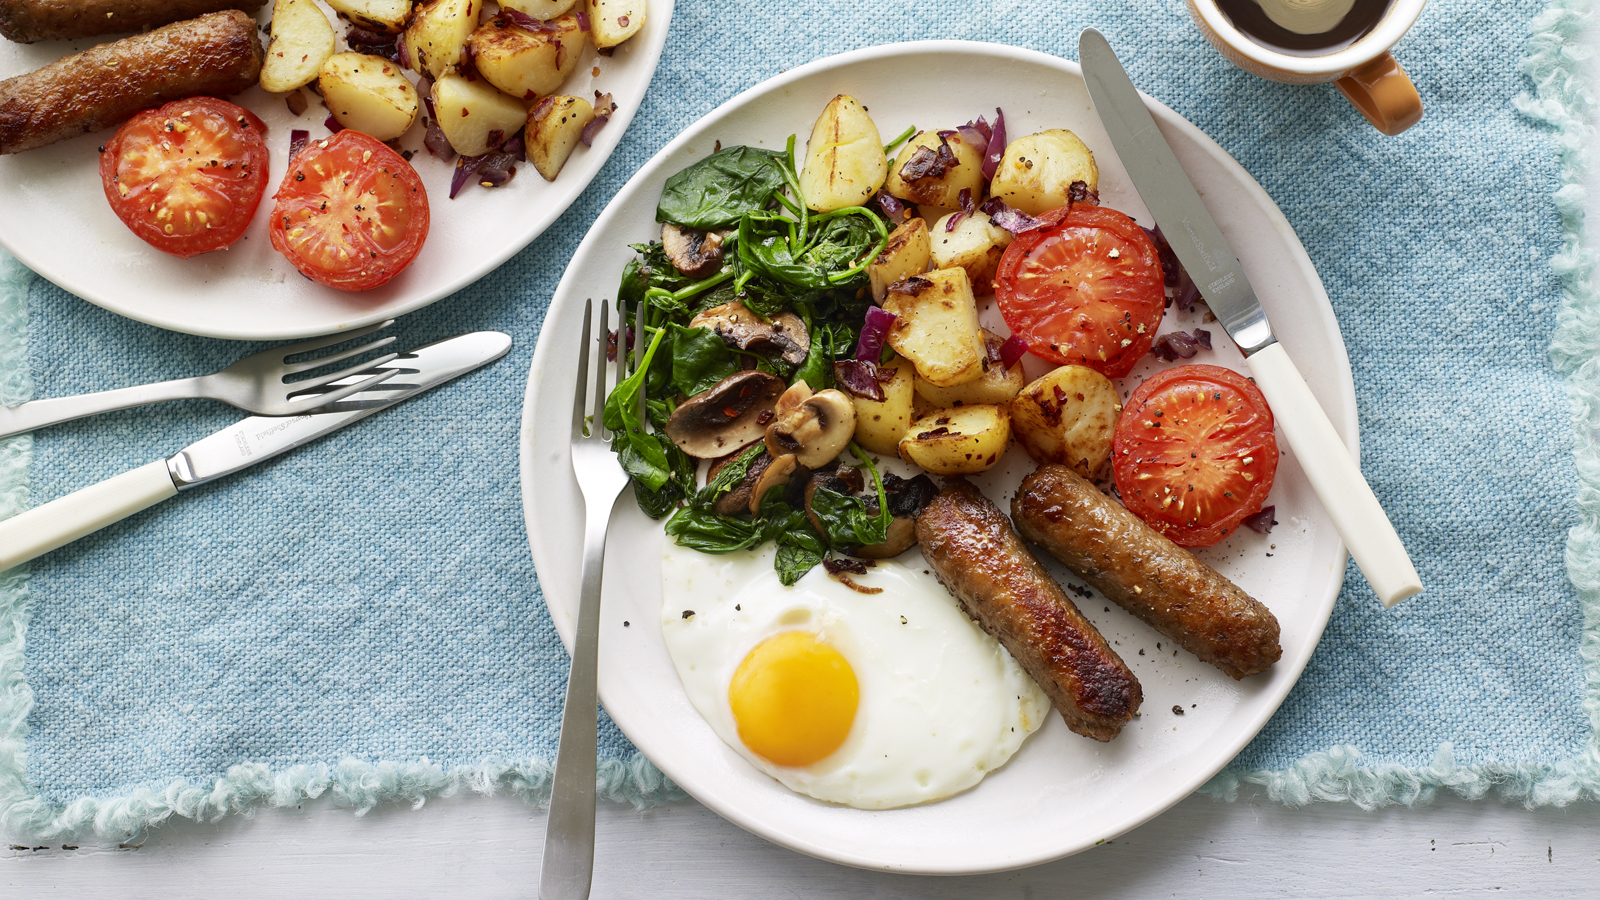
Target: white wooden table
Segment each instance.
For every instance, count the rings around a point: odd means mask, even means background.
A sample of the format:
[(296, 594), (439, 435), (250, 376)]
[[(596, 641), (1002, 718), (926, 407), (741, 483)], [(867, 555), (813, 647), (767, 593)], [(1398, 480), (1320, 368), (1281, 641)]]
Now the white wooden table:
[[(1495, 802), (1468, 803), (1448, 796), (1429, 807), (1364, 812), (1347, 804), (1319, 804), (1294, 811), (1260, 799), (1227, 804), (1196, 795), (1137, 830), (1084, 854), (1019, 872), (949, 879), (890, 875), (843, 868), (778, 848), (725, 822), (691, 800), (638, 814), (629, 807), (601, 805), (594, 897), (654, 900), (751, 897), (904, 898), (1211, 898), (1523, 897), (1600, 898), (1600, 803), (1531, 811)], [(535, 898), (545, 815), (510, 797), (431, 800), (425, 808), (385, 807), (360, 818), (322, 802), (204, 825), (179, 820), (130, 845), (0, 849), (0, 898), (118, 898), (327, 896), (352, 899), (417, 897)], [(1590, 222), (1600, 222), (1600, 177), (1591, 178)], [(1600, 50), (1600, 33), (1590, 33), (1588, 46)]]

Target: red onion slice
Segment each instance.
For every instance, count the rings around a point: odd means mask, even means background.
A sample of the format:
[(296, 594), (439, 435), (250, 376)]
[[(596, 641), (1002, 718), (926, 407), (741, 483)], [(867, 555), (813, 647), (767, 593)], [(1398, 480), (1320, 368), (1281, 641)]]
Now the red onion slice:
[(1203, 299), (1197, 286), (1187, 272), (1180, 268), (1180, 289), (1176, 297), (1176, 303), (1180, 310), (1186, 311), (1191, 310), (1196, 303)]
[(991, 197), (979, 209), (990, 217), (991, 224), (1008, 231), (1015, 235), (1019, 235), (1043, 228), (1045, 224), (1042, 220), (1035, 218), (1009, 206), (997, 197)]
[(589, 17), (585, 9), (581, 5), (574, 10), (579, 26), (586, 32), (591, 30), (591, 25)]
[(834, 375), (837, 382), (853, 395), (883, 403), (886, 398), (879, 381), (877, 368), (875, 364), (858, 360), (842, 360), (834, 362)]
[(889, 329), (898, 320), (895, 315), (877, 306), (872, 306), (867, 309), (855, 354), (855, 359), (876, 365), (881, 359), (883, 346)]
[(1265, 534), (1270, 533), (1272, 527), (1278, 523), (1274, 520), (1275, 505), (1263, 507), (1259, 512), (1243, 519), (1241, 523), (1259, 533)]
[(476, 156), (459, 158), (453, 173), (449, 195), (449, 199), (454, 199), (467, 184), (471, 182), (477, 171), (490, 154)]
[(1192, 359), (1202, 347), (1211, 350), (1210, 332), (1200, 329), (1193, 335), (1181, 331), (1164, 334), (1156, 338), (1152, 345), (1151, 354), (1167, 362), (1172, 362), (1178, 359)]
[(879, 191), (872, 200), (890, 221), (897, 226), (905, 223), (909, 217), (906, 206), (900, 200), (885, 192)]
[(616, 107), (611, 94), (602, 94), (596, 90), (596, 100), (594, 106), (595, 118), (585, 125), (580, 135), (580, 139), (585, 147), (592, 147), (593, 141), (598, 132), (605, 126)]
[(919, 147), (909, 160), (903, 165), (900, 173), (902, 179), (909, 182), (932, 176), (943, 176), (958, 163), (946, 142), (942, 137), (937, 150), (926, 146)]
[(1152, 229), (1143, 229), (1151, 239), (1157, 251), (1162, 267), (1165, 286), (1174, 288), (1178, 283), (1180, 264), (1173, 250), (1158, 225)]
[(306, 147), (309, 141), (309, 131), (302, 129), (294, 129), (290, 133), (289, 156), (291, 160), (294, 157)]
[(962, 188), (958, 194), (959, 210), (951, 215), (946, 222), (945, 231), (949, 233), (954, 231), (963, 219), (973, 214), (976, 210), (970, 189)]
[(336, 134), (345, 128), (338, 121), (334, 115), (330, 114), (325, 120), (324, 125), (330, 132)]
[(511, 24), (533, 32), (553, 32), (559, 29), (553, 22), (543, 21), (518, 10), (502, 6), (498, 17), (506, 19)]
[(1003, 113), (998, 107), (996, 120), (992, 127), (988, 142), (985, 150), (982, 171), (985, 179), (992, 178), (1004, 153), (1007, 141), (1006, 128)]
[(999, 352), (1000, 361), (1007, 369), (1016, 364), (1029, 349), (1027, 343), (1019, 335), (1011, 335), (1000, 345)]
[(404, 38), (404, 33), (396, 37), (396, 49), (397, 61), (404, 67), (409, 69), (414, 67), (408, 45)]

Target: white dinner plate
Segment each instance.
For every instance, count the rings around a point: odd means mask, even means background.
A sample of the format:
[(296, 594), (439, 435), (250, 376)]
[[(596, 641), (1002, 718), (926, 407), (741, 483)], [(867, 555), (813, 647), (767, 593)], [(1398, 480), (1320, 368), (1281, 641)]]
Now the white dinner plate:
[[(1188, 795), (1229, 762), (1262, 727), (1298, 678), (1323, 630), (1345, 573), (1345, 548), (1282, 437), (1282, 456), (1271, 497), (1279, 524), (1268, 536), (1243, 530), (1199, 555), (1273, 610), (1282, 625), (1283, 658), (1268, 672), (1236, 683), (1097, 596), (1078, 602), (1140, 678), (1144, 691), (1142, 715), (1109, 744), (1072, 734), (1054, 714), (1005, 766), (969, 791), (937, 803), (889, 811), (865, 811), (818, 802), (785, 789), (722, 743), (688, 701), (659, 631), (661, 526), (644, 516), (626, 491), (612, 518), (605, 571), (599, 685), (605, 707), (622, 731), (676, 783), (713, 810), (756, 834), (804, 853), (854, 866), (908, 872), (955, 874), (1012, 869), (1075, 853), (1135, 827)], [(632, 253), (625, 245), (655, 236), (654, 209), (664, 180), (714, 148), (742, 143), (781, 148), (791, 132), (804, 140), (818, 111), (837, 93), (850, 93), (866, 104), (885, 138), (911, 125), (943, 129), (1003, 106), (1010, 136), (1063, 126), (1079, 134), (1099, 159), (1101, 202), (1151, 223), (1092, 110), (1077, 64), (1032, 51), (966, 42), (921, 42), (865, 49), (799, 67), (737, 96), (682, 133), (635, 176), (591, 228), (554, 296), (531, 366), (521, 434), (524, 510), (532, 552), (553, 622), (570, 648), (576, 613), (583, 506), (571, 469), (568, 445), (579, 327), (585, 298), (603, 299)], [(1306, 252), (1279, 210), (1254, 180), (1215, 143), (1168, 108), (1147, 98), (1157, 121), (1238, 253), (1280, 337), (1350, 448), (1356, 450), (1355, 400), (1348, 360), (1330, 304)], [(1003, 507), (1032, 462), (1016, 447), (977, 482)], [(1192, 360), (1249, 370), (1220, 327), (1203, 323), (1203, 307), (1188, 317), (1170, 312), (1162, 329), (1209, 327), (1218, 348)], [(1119, 385), (1126, 392), (1161, 364), (1149, 358)], [(1060, 581), (1082, 584), (1051, 563)], [(1029, 377), (1047, 368), (1033, 359)]]
[[(579, 145), (554, 182), (545, 182), (530, 164), (519, 164), (513, 181), (491, 191), (471, 184), (454, 200), (448, 198), (453, 165), (436, 159), (421, 147), (423, 129), (419, 123), (401, 140), (426, 186), (432, 219), (427, 242), (412, 265), (389, 283), (372, 291), (346, 292), (319, 285), (304, 277), (269, 244), (267, 225), (273, 205), (271, 194), (286, 168), (291, 129), (306, 129), (313, 139), (326, 136), (327, 111), (307, 88), (311, 108), (296, 118), (282, 98), (255, 87), (231, 100), (251, 109), (266, 122), (272, 158), (268, 192), (244, 236), (230, 248), (183, 260), (158, 252), (138, 238), (111, 212), (98, 175), (97, 149), (113, 132), (100, 132), (0, 159), (0, 244), (31, 269), (73, 294), (121, 315), (171, 330), (218, 338), (276, 340), (332, 333), (411, 312), (463, 288), (494, 269), (551, 226), (599, 172), (639, 108), (663, 50), (674, 0), (649, 0), (646, 25), (610, 57), (599, 57), (591, 44), (561, 92), (592, 100), (595, 91), (611, 94), (618, 108), (589, 149)], [(19, 45), (0, 39), (0, 79), (24, 73), (110, 38)], [(263, 24), (269, 20), (273, 3), (267, 2), (258, 15)], [(346, 23), (333, 20), (341, 41)]]

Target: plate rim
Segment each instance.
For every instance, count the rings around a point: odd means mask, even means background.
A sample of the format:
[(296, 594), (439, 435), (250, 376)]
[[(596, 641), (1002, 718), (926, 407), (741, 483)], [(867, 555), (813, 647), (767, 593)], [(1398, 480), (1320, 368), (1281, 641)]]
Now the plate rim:
[[(0, 226), (0, 247), (43, 279), (78, 299), (125, 318), (170, 331), (202, 337), (246, 341), (276, 341), (301, 339), (353, 329), (415, 312), (467, 288), (531, 245), (561, 218), (592, 185), (620, 145), (655, 79), (670, 31), (676, 0), (649, 0), (651, 17), (660, 19), (659, 27), (651, 32), (660, 39), (643, 45), (639, 66), (646, 66), (649, 72), (635, 101), (619, 108), (613, 117), (606, 144), (593, 160), (587, 179), (549, 212), (547, 220), (535, 226), (524, 240), (481, 260), (478, 266), (466, 268), (456, 277), (429, 291), (395, 305), (381, 305), (367, 309), (349, 308), (334, 327), (319, 325), (312, 331), (294, 328), (195, 327), (178, 317), (139, 310), (102, 293), (73, 276), (92, 267), (65, 268), (43, 265), (35, 254), (19, 251)], [(270, 4), (257, 13), (258, 24), (269, 14)], [(271, 201), (271, 195), (263, 196), (263, 204)]]
[[(725, 819), (773, 843), (821, 859), (862, 869), (940, 875), (982, 874), (1014, 870), (1055, 860), (1090, 848), (1148, 822), (1188, 796), (1222, 770), (1261, 731), (1295, 686), (1321, 639), (1342, 587), (1348, 556), (1342, 541), (1338, 541), (1338, 561), (1328, 578), (1315, 622), (1316, 638), (1274, 702), (1216, 752), (1220, 762), (1203, 767), (1164, 800), (1118, 822), (1097, 841), (1066, 846), (1051, 852), (994, 860), (988, 864), (914, 868), (797, 839), (779, 827), (705, 800), (689, 786), (700, 779), (680, 777), (680, 766), (645, 756), (686, 792)], [(824, 57), (766, 79), (734, 95), (696, 120), (639, 167), (603, 210), (574, 252), (574, 258), (585, 253), (589, 241), (603, 239), (619, 198), (636, 180), (711, 128), (715, 120), (755, 99), (822, 71), (898, 56), (960, 52), (1041, 65), (1081, 80), (1081, 66), (1075, 61), (1031, 49), (991, 42), (955, 40), (919, 40), (871, 46)], [(1359, 463), (1359, 424), (1350, 359), (1327, 292), (1296, 232), (1288, 227), (1289, 239), (1298, 250), (1294, 260), (1315, 290), (1303, 300), (1332, 340), (1334, 371), (1330, 373), (1345, 404), (1343, 414), (1334, 417), (1334, 425)], [(533, 421), (540, 372), (551, 351), (541, 332), (530, 366), (519, 433), (519, 462), (525, 527), (536, 570), (541, 568), (541, 551), (536, 541)], [(1236, 173), (1239, 186), (1259, 205), (1287, 224), (1281, 210), (1251, 174), (1200, 128), (1142, 90), (1139, 94), (1158, 121), (1186, 132), (1205, 153)], [(563, 645), (570, 653), (573, 629), (556, 614), (547, 594), (544, 601)], [(552, 295), (552, 303), (569, 292), (569, 282), (579, 276), (570, 264)]]

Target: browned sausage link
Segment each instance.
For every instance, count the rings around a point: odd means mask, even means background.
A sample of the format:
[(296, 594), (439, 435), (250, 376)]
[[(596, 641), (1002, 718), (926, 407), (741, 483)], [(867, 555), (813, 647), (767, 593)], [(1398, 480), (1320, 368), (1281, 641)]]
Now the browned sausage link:
[(1153, 529), (1071, 469), (1060, 465), (1043, 465), (1024, 480), (1012, 502), (1012, 516), (1021, 535), (1043, 546), (1051, 555), (1106, 596), (1185, 649), (1237, 679), (1267, 670), (1281, 655), (1279, 623), (1270, 611), (1220, 574)]
[(42, 40), (69, 39), (135, 32), (227, 9), (239, 9), (254, 14), (265, 0), (119, 0), (0, 0), (0, 35), (14, 42), (29, 43)]
[(969, 483), (955, 478), (916, 519), (916, 532), (924, 555), (941, 582), (961, 601), (966, 611), (987, 632), (996, 637), (1047, 694), (1071, 730), (1101, 741), (1110, 741), (1137, 712), (1143, 693), (1135, 676), (1031, 554), (1000, 510)]
[(222, 96), (239, 93), (257, 82), (264, 54), (252, 19), (242, 12), (230, 9), (98, 46), (62, 59), (32, 73), (0, 81), (0, 154), (17, 153), (118, 124), (139, 112), (175, 100), (197, 95)]

